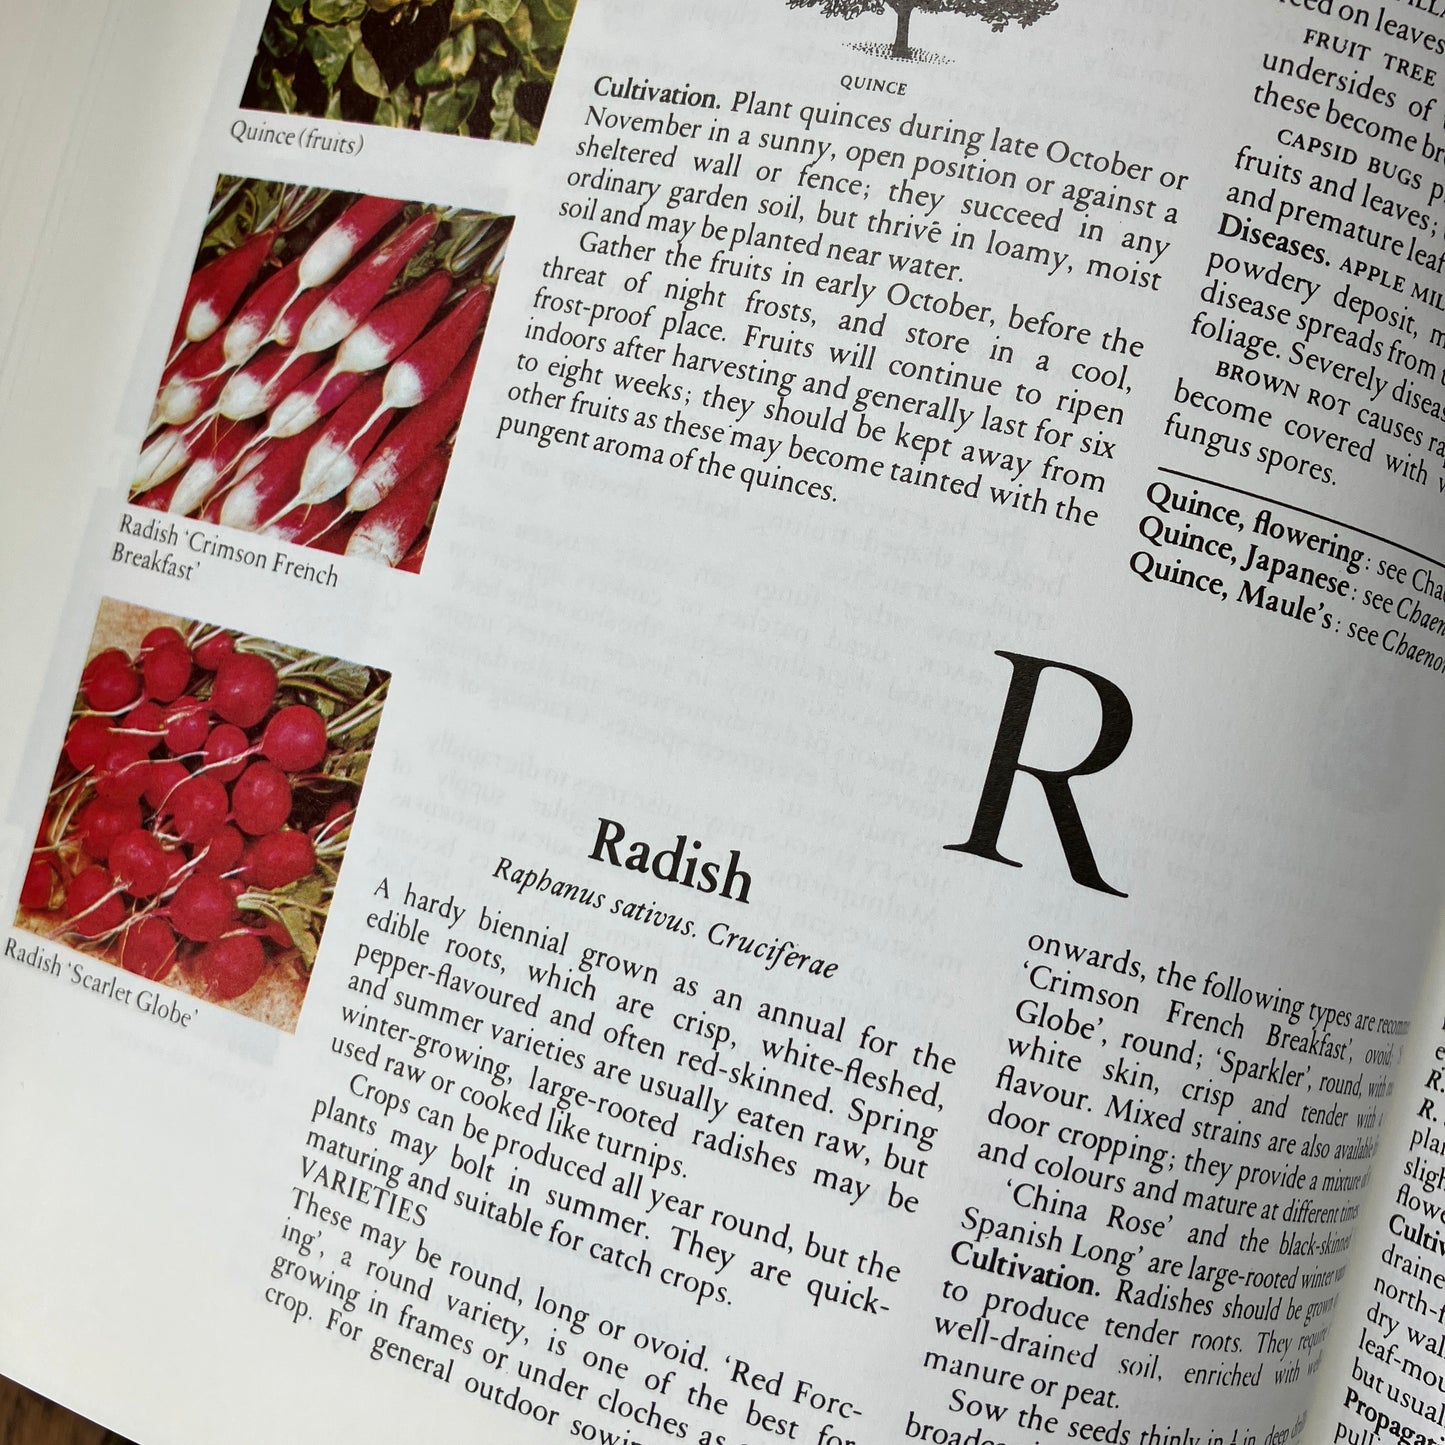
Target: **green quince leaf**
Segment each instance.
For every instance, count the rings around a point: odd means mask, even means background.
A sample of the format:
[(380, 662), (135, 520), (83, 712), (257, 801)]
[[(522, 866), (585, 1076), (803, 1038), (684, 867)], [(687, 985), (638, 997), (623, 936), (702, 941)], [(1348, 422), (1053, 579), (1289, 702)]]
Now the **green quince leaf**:
[(480, 81), (469, 79), (450, 87), (430, 93), (426, 100), (421, 119), (421, 130), (452, 134), (461, 133), (461, 129), (477, 104), (481, 91)]
[(308, 0), (308, 8), (313, 18), (324, 25), (334, 25), (358, 19), (367, 13), (367, 0)]
[(328, 90), (334, 90), (360, 37), (359, 26), (314, 26), (306, 33), (305, 44)]
[(273, 68), (273, 82), (276, 95), (283, 113), (288, 114), (295, 114), (297, 110), (297, 102), (295, 92), (290, 78), (278, 69)]
[(464, 79), (476, 57), (475, 28), (469, 24), (455, 34), (442, 41), (430, 59), (416, 70), (414, 78), (418, 85), (427, 88), (447, 84), (452, 81)]
[(358, 41), (351, 55), (351, 67), (353, 79), (362, 90), (380, 99), (384, 99), (389, 93), (377, 62), (364, 42)]
[(534, 49), (561, 51), (566, 42), (575, 9), (575, 0), (528, 0), (532, 31), (532, 44)]

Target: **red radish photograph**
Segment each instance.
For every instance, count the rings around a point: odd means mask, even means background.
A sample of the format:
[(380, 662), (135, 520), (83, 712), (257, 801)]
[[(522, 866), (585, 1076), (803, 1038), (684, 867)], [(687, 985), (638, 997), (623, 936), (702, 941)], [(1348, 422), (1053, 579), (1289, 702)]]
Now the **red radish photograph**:
[(296, 1028), (368, 766), (389, 682), (385, 671), (108, 599), (102, 603), (20, 897), (16, 926), (139, 976), (290, 1032)]
[(222, 175), (218, 180), (129, 491), (133, 504), (403, 570), (420, 571), (488, 318), (513, 218), (410, 201)]

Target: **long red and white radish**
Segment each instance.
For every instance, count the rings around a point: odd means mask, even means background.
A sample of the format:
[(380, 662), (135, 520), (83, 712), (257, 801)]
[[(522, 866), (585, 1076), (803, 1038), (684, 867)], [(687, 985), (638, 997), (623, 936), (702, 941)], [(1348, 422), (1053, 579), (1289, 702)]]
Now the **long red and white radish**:
[(349, 487), (366, 457), (375, 446), (389, 423), (389, 416), (374, 413), (371, 421), (359, 432), (354, 433), (348, 444), (320, 452), (314, 450), (307, 460), (307, 471), (310, 475), (303, 474), (301, 498), (310, 504), (339, 495)]
[(267, 339), (286, 349), (293, 348), (303, 327), (313, 312), (325, 298), (325, 291), (319, 288), (301, 292), (291, 301), (273, 327)]
[(435, 272), (384, 302), (373, 311), (365, 323), (343, 340), (333, 364), (333, 371), (371, 372), (389, 364), (400, 356), (426, 327), (444, 300), (453, 283), (445, 272)]
[(434, 452), (358, 522), (346, 547), (346, 555), (381, 562), (393, 568), (400, 563), (425, 526), (432, 503), (439, 491), (446, 474), (448, 458), (444, 453)]
[[(327, 379), (349, 372), (372, 372), (403, 354), (430, 321), (450, 288), (448, 275), (438, 271), (375, 309), (367, 323), (348, 337), (338, 351)], [(368, 388), (352, 397), (337, 417), (335, 434), (329, 438), (329, 445), (309, 457), (300, 500), (310, 504), (323, 500), (348, 487), (387, 423), (387, 414), (391, 409), (381, 398), (381, 393)], [(370, 412), (359, 411), (362, 395), (374, 399)], [(350, 433), (340, 425), (343, 417), (352, 423)]]
[(473, 343), (466, 356), (436, 392), (401, 418), (365, 462), (347, 492), (347, 508), (356, 512), (369, 510), (384, 498), (406, 474), (419, 465), (429, 451), (444, 439), (460, 419), (468, 394), (479, 351), (479, 343)]
[(311, 355), (301, 356), (278, 347), (271, 347), (243, 368), (230, 376), (220, 393), (216, 406), (220, 415), (234, 421), (245, 420), (262, 414), (318, 368), (321, 359)]
[(141, 453), (131, 485), (132, 495), (139, 495), (168, 481), (190, 462), (201, 439), (205, 422), (188, 427), (172, 427), (158, 435)]
[(267, 339), (296, 293), (296, 279), (300, 264), (298, 259), (278, 270), (255, 290), (225, 329), (223, 341), (224, 361), (232, 368), (242, 366), (251, 359)]
[(194, 343), (211, 337), (229, 317), (243, 294), (254, 281), (266, 259), (278, 233), (275, 228), (266, 228), (200, 268), (192, 277), (182, 314), (186, 339)]
[(257, 463), (237, 481), (224, 496), (217, 518), (221, 524), (247, 531), (255, 531), (282, 511), (292, 509), (301, 479), (303, 462), (315, 438), (310, 432), (272, 443), (256, 453)]
[(171, 497), (167, 510), (178, 515), (187, 515), (204, 506), (233, 468), (257, 433), (256, 424), (243, 422), (226, 425), (213, 429), (210, 445), (200, 450), (182, 475)]
[(203, 408), (212, 404), (221, 391), (226, 364), (224, 356), (224, 337), (218, 332), (200, 344), (186, 348), (171, 365), (159, 391), (151, 420), (153, 424), (182, 425), (194, 419)]
[(178, 482), (179, 477), (173, 477), (148, 491), (136, 495), (132, 498), (134, 505), (157, 511), (166, 511)]
[(280, 298), (280, 308), (263, 337), (288, 348), (294, 345), (303, 327), (323, 297), (316, 289), (323, 286), (348, 264), (362, 247), (405, 207), (405, 202), (379, 197), (361, 197), (313, 242), (304, 254), (296, 259), (289, 289)]
[(265, 524), (261, 529), (261, 535), (299, 545), (312, 546), (324, 551), (341, 553), (350, 535), (349, 527), (341, 526), (347, 514), (339, 499), (332, 499), (310, 506), (304, 506)]
[(484, 283), (468, 293), (434, 326), (410, 346), (388, 369), (383, 387), (382, 397), (384, 406), (397, 409), (414, 407), (435, 394), (451, 374), (483, 327), (491, 304), (492, 288)]
[(371, 423), (375, 434), (369, 434), (366, 418), (374, 416), (381, 389), (381, 378), (369, 377), (325, 425), (306, 458), (296, 505), (314, 505), (347, 489), (385, 423)]
[(330, 292), (309, 317), (296, 342), (298, 353), (325, 351), (338, 345), (360, 325), (382, 299), (404, 267), (428, 241), (437, 227), (437, 216), (429, 213), (414, 220), (395, 237), (352, 269)]
[(329, 414), (346, 401), (361, 383), (363, 374), (356, 372), (334, 373), (318, 370), (276, 403), (267, 419), (266, 434), (270, 437), (285, 437), (294, 435)]
[(331, 280), (357, 253), (361, 248), (404, 208), (405, 202), (380, 197), (362, 196), (356, 201), (311, 244), (301, 259), (298, 280), (299, 289), (306, 290)]

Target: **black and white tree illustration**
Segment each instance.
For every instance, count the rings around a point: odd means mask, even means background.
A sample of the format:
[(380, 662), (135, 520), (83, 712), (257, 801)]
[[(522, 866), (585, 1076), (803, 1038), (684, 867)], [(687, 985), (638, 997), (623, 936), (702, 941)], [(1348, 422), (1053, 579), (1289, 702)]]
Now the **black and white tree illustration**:
[(915, 12), (930, 14), (945, 13), (964, 15), (985, 20), (994, 31), (1001, 31), (1011, 23), (1025, 28), (1056, 9), (1058, 0), (788, 0), (790, 7), (819, 7), (825, 16), (850, 20), (864, 14), (880, 14), (889, 8), (896, 14), (896, 31), (890, 54), (906, 60), (912, 56), (909, 40), (910, 21)]

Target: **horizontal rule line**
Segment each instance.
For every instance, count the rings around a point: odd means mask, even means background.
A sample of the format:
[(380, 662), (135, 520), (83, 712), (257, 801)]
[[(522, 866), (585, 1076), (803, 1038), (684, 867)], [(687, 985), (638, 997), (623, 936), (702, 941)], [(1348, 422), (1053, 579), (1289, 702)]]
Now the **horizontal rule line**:
[(1262, 494), (1225, 484), (1206, 477), (1161, 466), (1156, 469), (1165, 474), (1201, 483), (1222, 490), (1305, 515), (1330, 525), (1354, 532), (1420, 559), (1445, 570), (1445, 562), (1390, 538), (1321, 513)]

